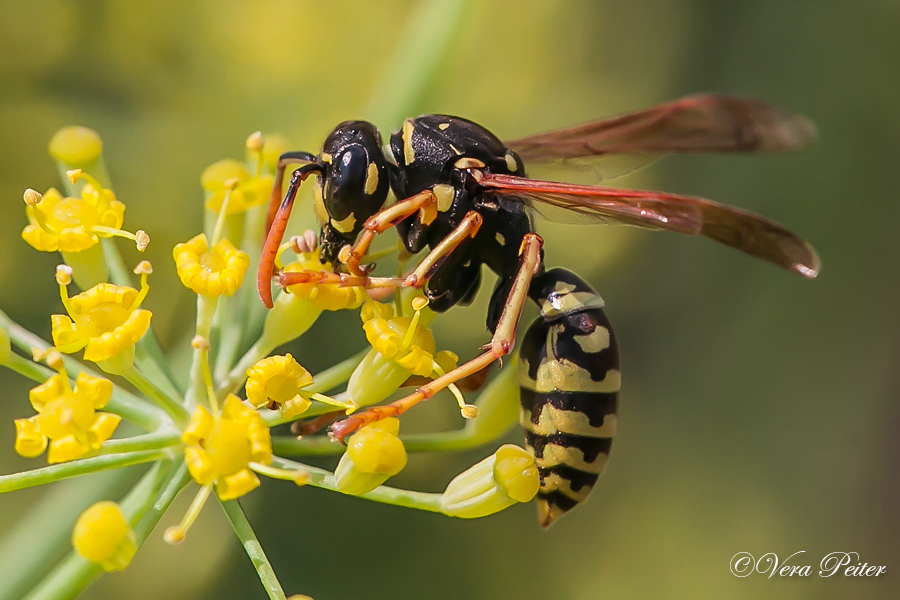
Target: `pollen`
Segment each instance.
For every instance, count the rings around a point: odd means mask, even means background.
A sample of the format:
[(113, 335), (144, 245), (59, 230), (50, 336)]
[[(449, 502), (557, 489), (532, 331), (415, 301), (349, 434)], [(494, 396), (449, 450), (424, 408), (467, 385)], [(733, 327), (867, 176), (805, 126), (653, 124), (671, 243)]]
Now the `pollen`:
[(119, 355), (133, 354), (133, 347), (148, 330), (152, 313), (139, 307), (149, 291), (147, 280), (150, 269), (148, 262), (141, 272), (141, 291), (128, 287), (104, 283), (99, 284), (69, 299), (64, 277), (60, 283), (60, 294), (68, 315), (51, 315), (52, 336), (55, 346), (63, 353), (73, 353), (85, 348), (84, 359), (96, 362), (108, 361)]
[(240, 497), (256, 488), (261, 483), (251, 469), (251, 463), (268, 464), (272, 461), (271, 433), (260, 415), (234, 395), (229, 395), (224, 402), (222, 415), (213, 416), (206, 408), (197, 407), (181, 438), (187, 446), (185, 450), (185, 459), (192, 478), (202, 486), (214, 484), (218, 496), (222, 501)]
[(210, 297), (217, 297), (223, 294), (231, 297), (241, 286), (250, 261), (247, 254), (237, 249), (228, 240), (222, 239), (210, 249), (206, 235), (200, 234), (186, 242), (174, 246), (173, 254), (179, 278), (184, 285), (198, 294)]
[(77, 553), (86, 559), (98, 564), (106, 571), (122, 570), (128, 566), (137, 550), (135, 534), (127, 522), (118, 504), (110, 501), (101, 501), (91, 506), (80, 515), (75, 525), (72, 536), (72, 543)]
[(102, 443), (112, 436), (121, 419), (118, 415), (97, 411), (106, 405), (112, 393), (113, 385), (109, 380), (80, 373), (75, 382), (75, 387), (71, 387), (61, 360), (48, 360), (59, 372), (44, 383), (32, 389), (29, 394), (30, 401), (37, 414), (29, 419), (17, 419), (15, 449), (21, 455), (27, 457), (38, 457), (49, 447), (48, 462), (52, 464), (74, 460), (100, 448)]
[(266, 406), (270, 408), (280, 407), (282, 418), (289, 419), (305, 412), (311, 404), (310, 399), (302, 394), (302, 390), (313, 383), (313, 376), (294, 360), (291, 354), (281, 356), (274, 356), (261, 360), (253, 367), (247, 371), (248, 379), (246, 385), (247, 398), (253, 406), (258, 408)]

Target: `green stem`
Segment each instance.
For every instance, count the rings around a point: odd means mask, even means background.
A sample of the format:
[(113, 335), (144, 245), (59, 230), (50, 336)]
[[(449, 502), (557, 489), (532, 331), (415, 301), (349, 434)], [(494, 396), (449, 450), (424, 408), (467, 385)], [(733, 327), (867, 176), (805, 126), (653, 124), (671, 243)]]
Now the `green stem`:
[(285, 594), (267, 557), (241, 507), (237, 500), (219, 501), (234, 530), (249, 557), (268, 596), (273, 600), (285, 600)]
[(8, 492), (49, 483), (80, 475), (170, 458), (172, 454), (165, 450), (147, 450), (120, 454), (103, 455), (49, 466), (32, 470), (0, 476), (0, 493)]
[[(411, 491), (384, 486), (380, 486), (374, 490), (357, 497), (377, 502), (432, 512), (441, 512), (440, 503), (441, 494)], [(332, 491), (340, 492), (336, 484), (333, 474), (329, 471), (306, 465), (275, 456), (271, 465), (286, 469), (302, 471), (310, 476), (307, 484)]]
[[(201, 404), (200, 399), (206, 397), (206, 388), (203, 373), (204, 350), (194, 348), (192, 358), (188, 388), (185, 396), (187, 409), (192, 410)], [(203, 337), (209, 342), (212, 325), (218, 304), (217, 298), (211, 298), (198, 294), (195, 335)]]
[(456, 33), (469, 4), (469, 0), (427, 0), (420, 3), (397, 39), (401, 40), (388, 64), (365, 115), (376, 124), (398, 124), (402, 119), (420, 112), (419, 104), (433, 76), (436, 67)]
[(178, 424), (182, 425), (186, 423), (190, 415), (182, 404), (181, 400), (170, 396), (158, 387), (141, 371), (133, 366), (130, 370), (125, 372), (122, 376), (162, 409)]
[[(106, 409), (119, 415), (149, 431), (156, 430), (166, 418), (155, 406), (149, 404), (142, 399), (120, 388), (115, 385), (112, 397)], [(0, 309), (0, 326), (6, 329), (13, 344), (22, 351), (30, 353), (33, 347), (44, 350), (50, 347), (47, 342), (11, 320), (4, 312)], [(43, 382), (56, 373), (50, 369), (17, 355), (13, 354), (5, 364), (9, 368), (35, 381)], [(80, 372), (96, 377), (105, 378), (104, 376), (68, 355), (63, 355), (67, 373), (74, 380)]]
[[(137, 546), (142, 545), (172, 501), (188, 480), (186, 467), (182, 461), (178, 469), (172, 465), (156, 464), (126, 496), (121, 503), (122, 510), (129, 523), (133, 524)], [(27, 596), (25, 600), (68, 600), (79, 595), (102, 574), (101, 567), (72, 552), (58, 564), (56, 568)]]
[(101, 455), (110, 455), (149, 450), (154, 450), (166, 448), (173, 446), (179, 443), (181, 438), (181, 432), (173, 427), (168, 427), (151, 433), (125, 438), (109, 440), (103, 443), (100, 450)]
[(16, 516), (15, 522), (4, 535), (0, 547), (0, 598), (21, 598), (30, 589), (41, 580), (67, 548), (71, 548), (71, 526), (83, 508), (102, 499), (118, 496), (135, 482), (137, 474), (133, 469), (122, 469), (94, 475), (88, 478), (66, 480), (55, 485), (52, 493), (43, 494), (26, 509), (19, 512)]

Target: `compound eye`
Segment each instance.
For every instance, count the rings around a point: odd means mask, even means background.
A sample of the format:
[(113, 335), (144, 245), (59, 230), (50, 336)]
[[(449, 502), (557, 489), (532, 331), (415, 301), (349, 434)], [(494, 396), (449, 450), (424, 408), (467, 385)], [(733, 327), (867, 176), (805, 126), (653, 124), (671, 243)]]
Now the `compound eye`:
[(364, 191), (367, 172), (368, 160), (366, 151), (358, 146), (354, 146), (347, 149), (335, 158), (331, 171), (325, 199), (331, 217), (342, 218), (353, 212), (355, 205), (360, 199)]

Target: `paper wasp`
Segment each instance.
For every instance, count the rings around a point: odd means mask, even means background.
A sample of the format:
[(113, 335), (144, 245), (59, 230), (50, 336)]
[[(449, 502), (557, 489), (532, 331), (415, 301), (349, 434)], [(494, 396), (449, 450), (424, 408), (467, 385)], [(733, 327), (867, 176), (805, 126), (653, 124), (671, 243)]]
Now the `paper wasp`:
[[(331, 131), (319, 155), (301, 152), (282, 155), (270, 206), (268, 235), (258, 274), (259, 297), (270, 307), (274, 261), (299, 184), (311, 174), (316, 177), (315, 204), (321, 227), (321, 259), (338, 265), (333, 272), (279, 273), (282, 286), (303, 282), (333, 282), (370, 287), (423, 287), (431, 309), (440, 312), (472, 300), (480, 286), (482, 264), (500, 276), (490, 302), (486, 325), (493, 337), (482, 354), (419, 388), (416, 392), (389, 405), (373, 407), (332, 425), (332, 435), (340, 440), (357, 429), (379, 419), (400, 414), (454, 382), (475, 373), (512, 351), (526, 298), (531, 298), (542, 312), (522, 338), (519, 362), (522, 416), (526, 444), (534, 453), (542, 481), (538, 499), (543, 527), (585, 499), (603, 469), (616, 431), (620, 376), (618, 347), (599, 294), (577, 274), (564, 269), (545, 270), (541, 238), (535, 232), (531, 215), (553, 207), (599, 221), (704, 236), (811, 279), (818, 273), (819, 261), (813, 249), (798, 236), (757, 215), (700, 198), (664, 193), (534, 180), (525, 177), (525, 163), (578, 159), (616, 154), (774, 152), (801, 149), (815, 138), (813, 127), (805, 118), (751, 99), (701, 94), (611, 118), (504, 143), (479, 124), (456, 116), (426, 115), (406, 120), (383, 150), (379, 132), (371, 123), (349, 120)], [(395, 227), (408, 253), (431, 250), (406, 277), (374, 277), (361, 262), (374, 236)], [(285, 167), (292, 162), (305, 163), (294, 171), (283, 199), (280, 191)], [(389, 187), (398, 201), (384, 209)]]

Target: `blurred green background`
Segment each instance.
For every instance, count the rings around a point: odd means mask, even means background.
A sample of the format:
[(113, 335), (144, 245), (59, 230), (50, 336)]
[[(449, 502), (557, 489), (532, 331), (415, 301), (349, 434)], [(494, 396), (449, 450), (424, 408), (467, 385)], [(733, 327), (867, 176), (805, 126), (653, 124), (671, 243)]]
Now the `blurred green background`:
[[(541, 225), (550, 264), (574, 267), (603, 293), (620, 341), (624, 373), (620, 429), (609, 468), (587, 504), (546, 532), (539, 531), (532, 506), (519, 506), (489, 519), (464, 522), (271, 481), (242, 501), (286, 590), (323, 599), (376, 598), (900, 598), (900, 472), (900, 280), (896, 160), (900, 147), (900, 4), (890, 0), (784, 2), (780, 0), (486, 1), (470, 2), (447, 51), (410, 110), (464, 115), (509, 138), (633, 109), (702, 90), (754, 96), (805, 114), (818, 124), (821, 139), (806, 153), (771, 157), (672, 157), (621, 180), (622, 184), (705, 196), (764, 214), (803, 235), (818, 248), (824, 267), (818, 280), (806, 281), (707, 241), (614, 228)], [(346, 118), (373, 117), (370, 106), (417, 3), (403, 0), (319, 2), (301, 0), (141, 2), (121, 0), (7, 2), (0, 28), (0, 303), (14, 319), (47, 336), (50, 313), (61, 310), (52, 275), (58, 256), (35, 252), (21, 241), (23, 189), (59, 185), (45, 145), (59, 126), (83, 123), (101, 132), (117, 193), (127, 205), (126, 225), (153, 235), (154, 288), (147, 302), (164, 345), (172, 347), (193, 318), (193, 298), (175, 279), (170, 247), (201, 230), (199, 171), (218, 158), (242, 155), (245, 136), (257, 129), (282, 132), (299, 148), (315, 151), (331, 127)], [(167, 547), (161, 530), (179, 520), (189, 499), (181, 497), (126, 572), (103, 577), (84, 598), (265, 598), (254, 572), (219, 508), (210, 503), (184, 545)], [(80, 481), (0, 496), (0, 531), (18, 536), (0, 543), (0, 571), (15, 572), (16, 560), (44, 543), (66, 549), (67, 528), (58, 540), (29, 535), (26, 516), (35, 504), (69, 522), (93, 499), (121, 495), (122, 485), (93, 475)], [(357, 318), (349, 314), (328, 314), (292, 350), (313, 373), (363, 346)], [(455, 456), (415, 456), (395, 485), (438, 492), (452, 476), (489, 452), (485, 449)], [(473, 307), (451, 311), (435, 327), (439, 344), (471, 357), (484, 341), (485, 292)], [(31, 383), (4, 371), (0, 468), (4, 473), (37, 465), (14, 456), (12, 418), (31, 414), (26, 397)], [(735, 578), (728, 569), (736, 552), (790, 554), (803, 550), (791, 563), (814, 565), (812, 578)], [(832, 551), (851, 551), (889, 571), (877, 580), (816, 577), (819, 560)], [(461, 423), (447, 400), (410, 417), (420, 427), (456, 427)], [(401, 122), (378, 122), (385, 134)]]

